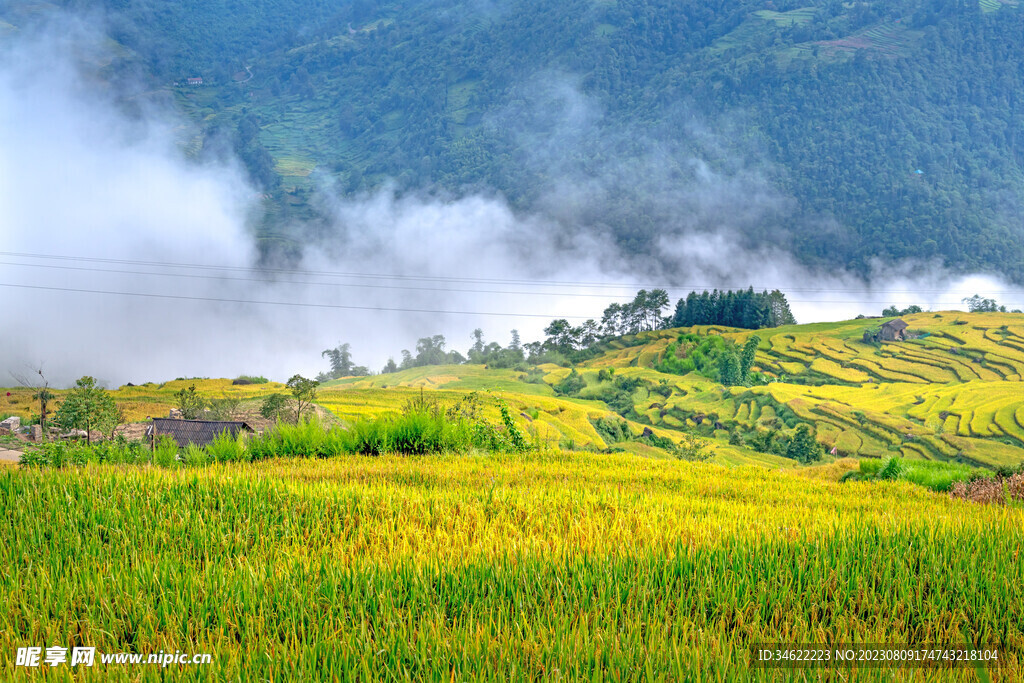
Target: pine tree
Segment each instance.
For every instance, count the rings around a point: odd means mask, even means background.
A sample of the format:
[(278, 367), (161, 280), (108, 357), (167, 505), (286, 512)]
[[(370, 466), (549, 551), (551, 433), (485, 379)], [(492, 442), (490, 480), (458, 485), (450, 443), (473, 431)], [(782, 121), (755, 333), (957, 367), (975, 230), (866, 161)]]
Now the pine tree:
[(761, 340), (757, 335), (751, 335), (745, 343), (740, 359), (740, 376), (742, 384), (747, 382), (750, 369), (754, 364), (757, 348)]
[(741, 383), (740, 368), (739, 361), (734, 351), (730, 348), (723, 354), (720, 367), (720, 380), (723, 385), (728, 386), (733, 386)]

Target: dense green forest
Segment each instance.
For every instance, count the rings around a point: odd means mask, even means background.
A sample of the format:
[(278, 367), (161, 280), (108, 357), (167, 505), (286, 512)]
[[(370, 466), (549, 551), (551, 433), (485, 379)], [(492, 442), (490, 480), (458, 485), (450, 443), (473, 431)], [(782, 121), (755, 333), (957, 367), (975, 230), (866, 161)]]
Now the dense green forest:
[[(399, 190), (498, 191), (519, 211), (546, 211), (568, 184), (590, 192), (568, 220), (611, 232), (628, 252), (658, 257), (660, 236), (727, 227), (739, 231), (746, 246), (770, 245), (791, 251), (810, 265), (868, 267), (873, 258), (941, 257), (952, 270), (996, 270), (1024, 282), (1024, 10), (1010, 0), (797, 1), (647, 0), (410, 0), (406, 2), (257, 0), (160, 3), (149, 0), (104, 0), (106, 31), (128, 51), (110, 70), (141, 70), (197, 122), (198, 134), (182, 143), (197, 158), (233, 148), (270, 197), (267, 230), (293, 216), (315, 225), (315, 189), (331, 184), (347, 195), (394, 181)], [(0, 12), (11, 24), (26, 21), (20, 3), (5, 3)], [(97, 3), (65, 0), (66, 6), (95, 8)], [(204, 86), (187, 86), (185, 78), (202, 76)]]

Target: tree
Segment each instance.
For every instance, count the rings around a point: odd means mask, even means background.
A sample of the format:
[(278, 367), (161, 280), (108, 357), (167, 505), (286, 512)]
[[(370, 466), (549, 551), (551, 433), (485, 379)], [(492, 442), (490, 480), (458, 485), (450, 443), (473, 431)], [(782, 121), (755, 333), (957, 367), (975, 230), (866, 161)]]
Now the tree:
[(382, 374), (386, 374), (398, 372), (399, 369), (392, 356), (388, 360), (381, 372)]
[(282, 412), (287, 407), (287, 399), (285, 395), (280, 393), (274, 393), (267, 396), (262, 403), (259, 411), (262, 417), (275, 421), (279, 419)]
[(33, 400), (39, 401), (40, 419), (40, 426), (42, 434), (42, 439), (46, 441), (47, 431), (47, 421), (49, 414), (48, 410), (49, 402), (56, 397), (49, 389), (49, 385), (43, 372), (42, 366), (34, 369), (39, 378), (40, 384), (37, 385), (34, 381), (30, 381), (28, 376), (19, 373), (11, 372), (12, 377), (20, 384), (25, 387), (37, 389), (32, 396)]
[(805, 424), (800, 424), (797, 428), (795, 433), (786, 450), (786, 456), (804, 464), (808, 464), (820, 460), (823, 455), (823, 446), (815, 440), (809, 425)]
[(796, 320), (791, 311), (787, 300), (784, 294), (777, 289), (771, 292), (768, 296), (771, 309), (770, 316), (770, 327), (776, 327), (796, 324)]
[(198, 395), (194, 384), (175, 393), (178, 408), (181, 412), (183, 418), (191, 420), (197, 418), (207, 404), (205, 399)]
[(341, 343), (335, 348), (322, 351), (321, 357), (327, 356), (330, 360), (331, 368), (329, 375), (331, 379), (336, 379), (354, 374), (353, 371), (353, 364), (350, 350), (350, 344), (346, 343)]
[(89, 376), (83, 376), (70, 391), (58, 409), (55, 420), (63, 429), (85, 429), (87, 436), (87, 443), (91, 443), (91, 433), (93, 429), (104, 431), (113, 423), (116, 427), (117, 408), (112, 398), (102, 389), (96, 386), (95, 379)]
[(296, 400), (297, 404), (296, 411), (296, 423), (301, 422), (302, 412), (314, 402), (317, 396), (317, 388), (320, 383), (316, 380), (305, 378), (298, 373), (290, 378), (286, 384)]
[(969, 312), (997, 312), (998, 308), (995, 299), (983, 298), (976, 294), (971, 297), (963, 298), (961, 302), (967, 303)]
[(481, 328), (476, 328), (471, 335), (474, 341), (473, 345), (467, 354), (471, 362), (476, 363), (482, 363), (480, 359), (484, 352), (483, 332)]
[(740, 378), (743, 383), (747, 382), (750, 369), (753, 365), (755, 360), (757, 348), (761, 340), (757, 335), (751, 335), (744, 345), (740, 358)]
[(740, 366), (739, 361), (734, 351), (730, 348), (722, 356), (720, 372), (720, 380), (723, 385), (728, 386), (733, 386), (741, 383)]
[(666, 290), (662, 289), (653, 289), (648, 293), (646, 301), (646, 307), (648, 319), (647, 321), (648, 329), (658, 329), (664, 326), (665, 320), (662, 316), (662, 310), (666, 308), (670, 305), (670, 299)]

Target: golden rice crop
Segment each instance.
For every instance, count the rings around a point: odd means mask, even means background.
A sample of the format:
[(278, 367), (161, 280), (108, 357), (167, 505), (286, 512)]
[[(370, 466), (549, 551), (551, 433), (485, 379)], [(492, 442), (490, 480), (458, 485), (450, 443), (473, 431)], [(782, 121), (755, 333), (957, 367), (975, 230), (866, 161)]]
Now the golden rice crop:
[[(756, 641), (921, 643), (962, 642), (962, 632), (1005, 649), (1004, 667), (991, 673), (995, 680), (1019, 680), (1024, 673), (1024, 566), (1020, 561), (1024, 511), (1014, 506), (976, 506), (903, 483), (832, 483), (751, 467), (734, 470), (633, 456), (552, 454), (544, 456), (393, 457), (271, 462), (187, 470), (93, 466), (77, 471), (9, 470), (0, 474), (0, 648), (7, 653), (33, 643), (95, 646), (101, 651), (189, 651), (214, 653), (211, 667), (150, 670), (96, 666), (80, 672), (80, 680), (325, 680), (779, 680), (774, 673), (750, 669), (748, 649)], [(857, 680), (892, 680), (893, 671), (863, 669)], [(974, 680), (973, 669), (945, 672), (941, 680)], [(13, 657), (0, 659), (0, 678), (14, 677)]]
[(869, 381), (872, 377), (867, 373), (855, 368), (844, 367), (835, 361), (824, 358), (816, 358), (810, 365), (811, 369), (821, 374), (846, 382), (864, 383)]

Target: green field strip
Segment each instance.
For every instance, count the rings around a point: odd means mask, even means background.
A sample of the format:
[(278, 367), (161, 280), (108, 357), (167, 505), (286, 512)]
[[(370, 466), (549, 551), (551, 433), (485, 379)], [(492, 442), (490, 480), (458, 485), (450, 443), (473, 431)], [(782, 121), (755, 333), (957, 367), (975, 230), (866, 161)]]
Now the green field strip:
[(1007, 330), (1003, 330), (1000, 328), (985, 329), (983, 336), (987, 342), (995, 347), (999, 348), (1002, 353), (1009, 353), (1010, 357), (1020, 362), (1024, 362), (1024, 358), (1012, 346), (1008, 347), (1005, 342), (1008, 337), (1012, 337), (1012, 333)]
[(806, 353), (793, 348), (796, 343), (796, 339), (793, 335), (785, 334), (771, 336), (769, 340), (772, 355), (802, 361), (807, 361), (814, 357), (814, 353), (808, 358)]
[(1001, 349), (999, 352), (986, 351), (983, 356), (988, 366), (997, 365), (1006, 369), (1003, 373), (1004, 378), (1012, 376), (1019, 376), (1024, 375), (1024, 363), (1017, 359), (1007, 357)]
[(857, 454), (861, 453), (864, 447), (863, 440), (859, 434), (853, 430), (845, 429), (838, 437), (834, 445), (841, 454)]
[(837, 355), (844, 359), (854, 357), (859, 354), (853, 349), (842, 339), (828, 338), (824, 338), (820, 340), (822, 349), (827, 349), (829, 353)]
[(947, 434), (957, 434), (959, 430), (959, 426), (961, 420), (959, 415), (950, 412), (943, 423), (943, 432)]
[(1014, 466), (1024, 461), (1024, 450), (995, 441), (980, 439), (967, 439), (967, 446), (959, 456), (987, 467)]
[(662, 417), (662, 424), (674, 429), (683, 429), (685, 425), (683, 421), (680, 420), (676, 417), (670, 414), (666, 414), (666, 415)]
[(781, 368), (786, 374), (793, 375), (798, 375), (805, 374), (807, 370), (807, 366), (801, 362), (780, 362), (779, 364)]
[(792, 348), (786, 347), (782, 349), (773, 347), (769, 353), (774, 360), (778, 363), (789, 362), (797, 362), (803, 364), (813, 359), (813, 355), (810, 359), (804, 354), (793, 352)]
[(734, 417), (738, 421), (744, 423), (748, 422), (750, 418), (751, 406), (752, 401), (742, 401), (740, 404)]
[(864, 369), (875, 377), (880, 379), (899, 382), (920, 383), (927, 383), (927, 380), (917, 377), (891, 371), (883, 367), (879, 363), (863, 358), (859, 358), (851, 361), (851, 365), (855, 365)]
[(960, 411), (956, 434), (959, 436), (968, 437), (972, 435), (970, 426), (974, 411), (970, 409)]
[[(999, 362), (992, 362), (987, 359), (987, 353), (982, 353), (982, 359), (984, 362), (976, 362), (972, 360), (971, 364), (976, 367), (980, 379), (987, 381), (1004, 381), (1006, 376), (1017, 374), (1015, 370), (1011, 367)], [(1000, 372), (992, 367), (1001, 368), (1005, 371)]]

